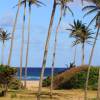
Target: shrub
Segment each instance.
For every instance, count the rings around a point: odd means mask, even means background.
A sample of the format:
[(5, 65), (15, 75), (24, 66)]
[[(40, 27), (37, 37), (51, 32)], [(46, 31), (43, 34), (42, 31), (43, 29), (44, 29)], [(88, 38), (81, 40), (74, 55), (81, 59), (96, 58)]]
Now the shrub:
[(47, 77), (47, 78), (43, 80), (43, 87), (45, 87), (50, 86), (51, 82), (51, 78), (49, 77)]
[(6, 65), (0, 65), (0, 87), (2, 87), (2, 85), (6, 85), (9, 87), (7, 88), (18, 90), (16, 89), (20, 89), (18, 88), (23, 84), (15, 77), (16, 75), (17, 69), (12, 67), (10, 67)]
[(0, 65), (0, 83), (3, 84), (8, 84), (11, 80), (13, 76), (14, 78), (14, 76), (17, 71), (15, 68), (10, 68), (12, 67)]
[(11, 98), (17, 98), (17, 97), (16, 93), (12, 93), (11, 96)]
[(4, 90), (4, 92), (5, 96), (8, 89), (8, 86), (13, 89), (18, 89), (19, 87), (20, 82), (16, 79), (14, 79), (15, 75), (17, 71), (17, 69), (12, 67), (10, 67), (6, 65), (0, 65), (0, 83), (2, 90), (1, 95)]
[(16, 90), (20, 89), (20, 85), (22, 85), (22, 83), (16, 78), (11, 78), (13, 79), (9, 82), (8, 87), (9, 89), (13, 89)]

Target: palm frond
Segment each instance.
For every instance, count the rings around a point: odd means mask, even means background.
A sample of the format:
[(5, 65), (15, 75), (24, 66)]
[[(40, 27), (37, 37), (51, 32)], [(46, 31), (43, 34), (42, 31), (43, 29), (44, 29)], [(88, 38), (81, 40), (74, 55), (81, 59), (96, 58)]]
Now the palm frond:
[(87, 11), (95, 8), (98, 9), (98, 7), (91, 5), (89, 6), (87, 6), (83, 7), (82, 11)]
[(70, 11), (73, 17), (74, 15), (74, 14), (72, 10), (71, 10), (69, 6), (67, 6), (67, 7), (69, 11), (69, 13)]
[(93, 13), (97, 13), (97, 10), (99, 10), (95, 8), (91, 10), (84, 14), (86, 15), (82, 16), (84, 17)]

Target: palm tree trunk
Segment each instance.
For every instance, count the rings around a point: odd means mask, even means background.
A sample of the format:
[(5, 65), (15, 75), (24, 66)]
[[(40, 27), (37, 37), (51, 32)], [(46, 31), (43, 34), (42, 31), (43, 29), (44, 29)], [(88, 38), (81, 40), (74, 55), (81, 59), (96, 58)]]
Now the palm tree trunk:
[(12, 38), (11, 39), (10, 50), (8, 58), (8, 66), (9, 66), (11, 62), (12, 52), (14, 41), (14, 34), (15, 36), (14, 32), (15, 33), (17, 21), (19, 13), (20, 7), (20, 1), (22, 0), (19, 0), (18, 3), (18, 7), (16, 15), (14, 24), (12, 32), (12, 37), (11, 35)]
[(84, 42), (82, 45), (82, 65), (84, 65)]
[(2, 54), (1, 61), (1, 65), (5, 64), (4, 63), (4, 48), (5, 44), (3, 42), (2, 45)]
[(42, 85), (44, 72), (46, 64), (47, 55), (48, 51), (48, 47), (51, 34), (52, 27), (55, 13), (56, 9), (56, 0), (54, 0), (53, 8), (51, 17), (49, 26), (47, 38), (45, 47), (43, 60), (41, 73), (40, 78), (38, 92), (38, 98), (37, 99), (39, 100), (40, 98), (41, 93), (42, 89)]
[(23, 59), (23, 55), (24, 43), (24, 34), (25, 22), (26, 10), (26, 5), (24, 5), (24, 14), (23, 18), (22, 31), (22, 38), (20, 51), (20, 82), (22, 79), (22, 71)]
[(88, 84), (89, 76), (91, 65), (92, 60), (94, 52), (95, 47), (99, 33), (99, 26), (97, 30), (97, 31), (93, 45), (90, 56), (89, 62), (88, 67), (89, 65), (88, 69), (86, 81), (85, 90), (85, 97), (84, 95), (85, 99), (86, 100), (88, 100), (87, 95)]
[(100, 100), (100, 69), (99, 67), (99, 72), (98, 81), (98, 85), (97, 96), (97, 100)]
[(27, 83), (26, 85), (27, 72), (28, 59), (29, 52), (29, 48), (30, 36), (30, 25), (31, 13), (31, 7), (29, 7), (29, 17), (28, 21), (29, 19), (28, 24), (28, 38), (27, 47), (26, 54), (26, 58), (25, 71), (25, 89), (26, 87)]
[(51, 98), (53, 94), (53, 87), (54, 75), (54, 71), (55, 59), (56, 54), (57, 44), (58, 33), (60, 25), (62, 18), (62, 7), (61, 10), (59, 21), (56, 29), (55, 39), (54, 48), (53, 56), (52, 63), (51, 76), (51, 81), (50, 94)]
[(76, 62), (76, 54), (77, 46), (75, 46), (74, 57), (73, 63), (75, 64)]

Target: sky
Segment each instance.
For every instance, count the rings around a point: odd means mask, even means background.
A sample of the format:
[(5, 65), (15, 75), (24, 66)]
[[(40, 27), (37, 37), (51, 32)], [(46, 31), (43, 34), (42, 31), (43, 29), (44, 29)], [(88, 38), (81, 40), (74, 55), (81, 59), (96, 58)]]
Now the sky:
[[(50, 19), (53, 4), (53, 0), (41, 0), (42, 2), (46, 4), (46, 6), (40, 7), (32, 6), (31, 23), (31, 31), (30, 35), (31, 35), (30, 43), (29, 56), (28, 67), (41, 67), (43, 59), (44, 48), (46, 40), (48, 30)], [(70, 38), (69, 37), (69, 32), (65, 30), (67, 29), (65, 28), (69, 28), (69, 24), (72, 24), (74, 19), (77, 20), (77, 19), (81, 20), (87, 24), (91, 19), (94, 15), (94, 14), (87, 17), (83, 19), (84, 12), (82, 12), (82, 8), (83, 8), (79, 0), (75, 0), (73, 3), (69, 3), (68, 5), (72, 10), (74, 13), (74, 18), (67, 10), (67, 13), (65, 17), (63, 17), (60, 27), (59, 31), (57, 48), (56, 55), (55, 67), (68, 67), (66, 66), (70, 64), (70, 62), (73, 62), (74, 50), (76, 48), (72, 47), (72, 43), (74, 39)], [(0, 27), (8, 31), (8, 33), (11, 33), (12, 32), (15, 15), (16, 15), (17, 7), (13, 7), (17, 4), (18, 0), (0, 0)], [(12, 52), (11, 66), (14, 66), (19, 67), (20, 65), (20, 56), (21, 38), (22, 27), (23, 11), (23, 5), (20, 9), (20, 13), (18, 19), (15, 35), (14, 41), (13, 54)], [(54, 42), (55, 32), (59, 18), (59, 16), (60, 10), (59, 5), (56, 10), (52, 32), (49, 44), (49, 49), (48, 54), (46, 67), (51, 67), (52, 63), (52, 58)], [(92, 65), (100, 65), (99, 56), (100, 58), (100, 52), (99, 54), (100, 46), (99, 40), (98, 38), (93, 58)], [(26, 51), (27, 37), (28, 13), (28, 5), (27, 7), (27, 11), (25, 29), (25, 34), (23, 58), (23, 68), (25, 65), (25, 57)], [(8, 57), (10, 44), (10, 41), (7, 41), (5, 44), (4, 59), (4, 63), (7, 64)], [(77, 46), (76, 65), (80, 65), (81, 63), (81, 45), (79, 45)], [(86, 45), (85, 48), (85, 64), (88, 64), (89, 57), (90, 55), (91, 45)], [(83, 6), (90, 5), (90, 2), (89, 4), (85, 2)], [(2, 43), (0, 40), (0, 48), (2, 47)], [(0, 50), (0, 60), (1, 58), (1, 48)], [(94, 32), (94, 29), (95, 28), (91, 27), (93, 30)]]

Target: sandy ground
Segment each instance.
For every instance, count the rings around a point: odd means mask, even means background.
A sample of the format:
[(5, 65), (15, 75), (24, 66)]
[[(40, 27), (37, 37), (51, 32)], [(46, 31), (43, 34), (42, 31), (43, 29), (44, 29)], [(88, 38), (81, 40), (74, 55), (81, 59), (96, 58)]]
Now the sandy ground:
[[(26, 86), (28, 90), (33, 90), (34, 88), (37, 89), (39, 85), (39, 81), (27, 81)], [(21, 82), (24, 84), (24, 81)]]

